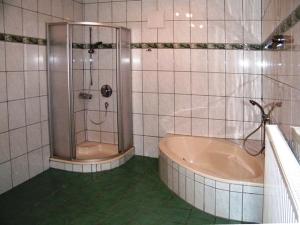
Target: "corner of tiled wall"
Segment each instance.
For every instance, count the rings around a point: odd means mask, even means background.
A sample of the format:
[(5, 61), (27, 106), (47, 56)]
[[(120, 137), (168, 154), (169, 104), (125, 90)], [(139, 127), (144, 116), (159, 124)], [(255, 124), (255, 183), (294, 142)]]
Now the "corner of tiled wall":
[[(46, 49), (45, 42), (38, 42), (37, 40), (44, 40), (46, 35), (45, 26), (46, 22), (69, 20), (81, 21), (83, 13), (82, 2), (73, 0), (5, 0), (0, 2), (0, 33), (5, 39), (1, 39), (0, 44), (0, 194), (48, 169), (50, 153), (48, 127), (47, 90), (46, 57)], [(17, 39), (13, 35), (18, 35), (22, 39)]]
[[(258, 62), (261, 58), (261, 51), (238, 49), (234, 50), (214, 48), (205, 49), (179, 48), (150, 48), (150, 52), (145, 48), (132, 48), (133, 109), (134, 143), (137, 155), (158, 157), (158, 147), (159, 139), (170, 133), (200, 136), (207, 136), (227, 138), (242, 138), (259, 125), (258, 112), (247, 103), (250, 98), (261, 100), (261, 68)], [(132, 30), (132, 43), (149, 43), (154, 44), (160, 43), (180, 45), (196, 43), (207, 44), (221, 44), (220, 46), (228, 44), (260, 44), (261, 40), (261, 0), (146, 0), (108, 1), (86, 0), (84, 6), (85, 20), (125, 26)], [(148, 28), (147, 23), (148, 16), (156, 10), (164, 11), (164, 28)]]

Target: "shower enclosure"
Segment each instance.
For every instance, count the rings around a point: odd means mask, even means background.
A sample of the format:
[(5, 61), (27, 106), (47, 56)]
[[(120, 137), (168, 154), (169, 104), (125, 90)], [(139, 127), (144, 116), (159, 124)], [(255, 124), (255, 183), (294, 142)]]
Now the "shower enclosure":
[(131, 70), (130, 29), (96, 23), (82, 22), (76, 23), (60, 22), (47, 24), (48, 70), (49, 125), (51, 149), (51, 157), (68, 160), (98, 160), (111, 158), (123, 153), (132, 147), (133, 143), (132, 133), (131, 90)]

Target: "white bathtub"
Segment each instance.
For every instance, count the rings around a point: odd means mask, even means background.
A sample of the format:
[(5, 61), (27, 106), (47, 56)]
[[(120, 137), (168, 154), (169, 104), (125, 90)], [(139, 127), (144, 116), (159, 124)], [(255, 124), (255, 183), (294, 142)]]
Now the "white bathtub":
[(249, 222), (262, 222), (264, 161), (263, 157), (253, 157), (249, 155), (238, 145), (223, 139), (174, 135), (162, 139), (159, 144), (160, 152), (160, 177), (172, 191), (185, 200), (196, 207), (210, 214), (227, 219)]

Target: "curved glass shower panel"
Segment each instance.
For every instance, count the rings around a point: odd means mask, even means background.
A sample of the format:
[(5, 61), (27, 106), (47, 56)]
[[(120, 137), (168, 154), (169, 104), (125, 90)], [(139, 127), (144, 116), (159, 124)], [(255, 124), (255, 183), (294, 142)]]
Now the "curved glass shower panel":
[[(58, 101), (59, 98), (65, 99), (69, 106), (69, 113), (65, 112), (65, 117), (69, 118), (70, 124), (66, 129), (69, 129), (70, 141), (69, 148), (62, 148), (64, 154), (70, 156), (65, 158), (79, 160), (104, 159), (116, 156), (133, 146), (132, 145), (131, 92), (131, 70), (130, 39), (130, 30), (124, 28), (104, 26), (100, 24), (90, 23), (75, 23), (71, 24), (65, 23), (69, 37), (64, 46), (69, 46), (69, 55), (64, 56), (69, 59), (69, 65), (64, 64), (64, 68), (69, 68), (69, 73), (64, 73), (68, 84), (69, 89), (65, 90), (65, 95), (57, 97), (54, 101)], [(58, 86), (53, 83), (52, 69), (49, 70), (50, 77), (49, 82), (51, 86)], [(54, 150), (52, 155), (60, 158), (63, 155)], [(48, 32), (51, 33), (51, 27), (56, 27), (57, 23), (49, 24)], [(50, 51), (54, 47), (50, 45), (48, 47)], [(55, 104), (49, 104), (51, 109)], [(65, 96), (70, 95), (69, 101)], [(67, 47), (64, 52), (68, 52)], [(52, 133), (57, 132), (52, 129)], [(49, 123), (53, 124), (53, 120)]]

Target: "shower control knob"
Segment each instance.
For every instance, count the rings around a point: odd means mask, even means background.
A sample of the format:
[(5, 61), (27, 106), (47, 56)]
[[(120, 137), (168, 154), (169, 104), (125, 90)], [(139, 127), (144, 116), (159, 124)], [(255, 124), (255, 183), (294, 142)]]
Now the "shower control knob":
[(111, 96), (112, 94), (112, 88), (108, 85), (103, 85), (101, 88), (101, 92), (102, 96), (107, 98)]

